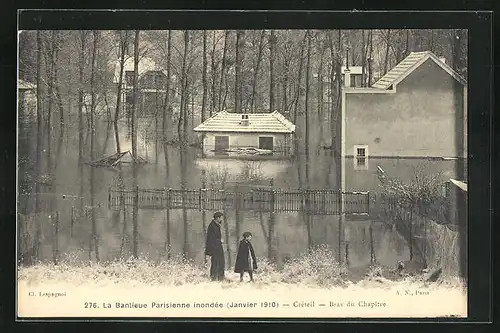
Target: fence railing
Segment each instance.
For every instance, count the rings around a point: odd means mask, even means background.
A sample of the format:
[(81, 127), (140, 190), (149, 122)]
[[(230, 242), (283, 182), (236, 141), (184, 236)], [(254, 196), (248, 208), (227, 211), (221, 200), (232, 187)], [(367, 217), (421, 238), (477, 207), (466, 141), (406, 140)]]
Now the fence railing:
[(371, 205), (370, 210), (371, 214), (384, 219), (399, 219), (411, 213), (411, 214), (434, 221), (441, 224), (453, 224), (454, 222), (450, 214), (450, 210), (452, 209), (452, 203), (445, 198), (435, 200), (431, 203), (426, 205), (420, 204), (411, 205), (397, 197), (389, 196), (379, 194), (377, 195), (372, 195)]
[(342, 207), (344, 213), (365, 215), (369, 214), (370, 197), (368, 192), (342, 192), (330, 190), (293, 190), (271, 189), (254, 189), (247, 191), (231, 191), (212, 189), (117, 189), (110, 188), (108, 198), (110, 209), (117, 209), (122, 206), (132, 206), (137, 204), (138, 208), (149, 209), (185, 209), (206, 210), (210, 211), (237, 208), (241, 210), (246, 210), (262, 212), (293, 212), (302, 211), (318, 215), (334, 215), (342, 213)]

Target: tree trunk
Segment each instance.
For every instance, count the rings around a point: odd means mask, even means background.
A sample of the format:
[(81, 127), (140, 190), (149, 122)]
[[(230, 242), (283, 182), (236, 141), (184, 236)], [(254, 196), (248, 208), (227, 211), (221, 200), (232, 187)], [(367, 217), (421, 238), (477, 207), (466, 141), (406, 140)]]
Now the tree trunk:
[(211, 104), (209, 116), (212, 117), (214, 111), (216, 107), (217, 102), (216, 85), (217, 75), (216, 73), (217, 69), (215, 60), (216, 42), (216, 31), (213, 31), (213, 41), (211, 56), (211, 77), (212, 75), (211, 84), (211, 95), (212, 99)]
[(53, 40), (54, 55), (53, 80), (56, 100), (59, 110), (59, 125), (60, 131), (64, 131), (64, 111), (61, 94), (60, 93), (58, 76), (59, 54), (59, 48), (58, 44), (60, 43), (60, 32), (56, 30), (52, 33), (54, 33)]
[(52, 171), (52, 159), (51, 155), (52, 147), (52, 112), (54, 89), (54, 71), (55, 65), (54, 60), (55, 38), (55, 32), (51, 30), (50, 35), (50, 45), (47, 39), (47, 57), (48, 55), (47, 64), (48, 87), (47, 92), (48, 101), (47, 110), (47, 172), (50, 174)]
[(305, 43), (306, 39), (306, 35), (304, 35), (304, 39), (302, 40), (301, 45), (299, 61), (299, 67), (297, 75), (297, 89), (295, 105), (294, 116), (294, 123), (297, 124), (298, 112), (299, 103), (300, 99), (301, 91), (301, 84), (302, 74), (303, 62)]
[[(227, 46), (229, 38), (230, 31), (226, 30), (225, 32), (224, 43), (221, 67), (221, 72), (219, 88), (219, 98), (218, 102), (219, 106), (219, 110), (217, 111), (222, 111), (224, 107), (224, 103), (222, 99), (223, 80), (224, 81), (226, 81), (226, 85), (227, 87), (226, 66)], [(226, 92), (227, 94), (227, 90), (226, 88)]]
[(388, 72), (389, 54), (391, 39), (391, 31), (389, 28), (387, 31), (386, 47), (385, 51), (384, 64), (384, 75)]
[(362, 70), (361, 83), (361, 87), (366, 87), (366, 47), (365, 36), (365, 32), (366, 31), (362, 30), (362, 38), (361, 63)]
[(305, 38), (307, 38), (307, 59), (306, 66), (305, 99), (305, 155), (307, 159), (309, 155), (309, 94), (310, 86), (309, 88), (310, 82), (310, 71), (311, 63), (310, 65), (311, 42), (311, 35), (309, 29), (305, 33)]
[(118, 85), (117, 90), (117, 96), (115, 113), (114, 118), (114, 126), (116, 149), (117, 153), (121, 152), (119, 137), (118, 129), (119, 113), (121, 105), (122, 95), (123, 76), (126, 50), (127, 45), (126, 45), (128, 38), (128, 31), (119, 31), (120, 43), (120, 69)]
[(405, 50), (404, 55), (405, 57), (409, 55), (410, 51), (410, 29), (406, 29), (405, 34), (406, 32), (406, 39)]
[(185, 104), (186, 94), (185, 88), (186, 74), (186, 62), (188, 49), (189, 33), (186, 29), (184, 32), (184, 50), (182, 63), (181, 76), (181, 89), (180, 104), (180, 108), (178, 124), (178, 137), (180, 142), (185, 142), (186, 134), (182, 132), (184, 120), (186, 116)]
[(261, 60), (262, 62), (263, 44), (265, 34), (265, 30), (262, 30), (261, 33), (259, 43), (257, 60), (256, 61), (256, 65), (254, 71), (251, 100), (251, 106), (250, 108), (252, 113), (255, 112), (255, 100), (257, 81)]
[(324, 97), (323, 80), (324, 82), (323, 76), (324, 54), (324, 50), (323, 43), (320, 43), (320, 53), (319, 51), (320, 61), (318, 71), (318, 77), (317, 98), (318, 104), (317, 108), (318, 116), (321, 120), (323, 113), (323, 101)]
[(139, 54), (139, 45), (140, 31), (136, 29), (135, 33), (134, 44), (134, 66), (133, 85), (132, 90), (133, 88), (133, 102), (131, 119), (132, 151), (133, 159), (137, 158), (137, 136), (136, 121), (138, 106), (138, 76)]
[(79, 159), (79, 163), (83, 162), (82, 161), (83, 153), (83, 114), (84, 102), (83, 87), (84, 83), (83, 81), (85, 49), (86, 49), (86, 31), (81, 30), (80, 33), (80, 39), (81, 45), (79, 56), (79, 77), (78, 100), (78, 121), (79, 127), (78, 125)]
[(201, 120), (202, 124), (205, 121), (206, 117), (205, 113), (206, 107), (206, 103), (208, 87), (207, 78), (207, 32), (205, 29), (203, 32), (203, 69), (202, 76), (203, 90), (202, 103), (201, 116)]
[[(95, 104), (95, 76), (96, 72), (95, 68), (97, 53), (99, 35), (99, 31), (95, 30), (93, 32), (93, 46), (92, 50), (91, 71), (90, 87), (91, 95), (90, 118), (90, 125), (91, 129), (90, 138), (90, 148), (91, 160), (95, 160), (95, 126), (94, 122)], [(91, 176), (90, 183), (90, 195), (91, 199), (90, 203), (92, 228), (92, 232), (91, 239), (94, 245), (95, 256), (97, 261), (99, 261), (99, 257), (98, 244), (96, 223), (95, 206), (94, 200), (95, 192), (94, 184), (95, 180), (94, 173), (94, 168), (91, 168), (90, 172)], [(89, 247), (90, 252), (91, 247)]]
[[(37, 84), (36, 91), (37, 107), (36, 105), (37, 123), (37, 137), (35, 161), (36, 169), (35, 192), (35, 214), (39, 214), (40, 210), (40, 199), (39, 195), (40, 191), (41, 163), (41, 154), (43, 142), (42, 127), (42, 92), (41, 88), (42, 84), (41, 71), (41, 65), (42, 43), (41, 30), (36, 30), (37, 63), (36, 80)], [(41, 231), (41, 220), (36, 219), (36, 235), (34, 241), (33, 255), (35, 259), (39, 259), (39, 255)]]
[(373, 30), (370, 30), (369, 33), (369, 49), (368, 68), (368, 79), (367, 86), (370, 87), (371, 87), (372, 83), (372, 72), (373, 52)]
[(274, 71), (275, 51), (276, 44), (277, 40), (275, 33), (275, 30), (271, 30), (270, 38), (269, 42), (270, 46), (270, 92), (269, 99), (270, 97), (269, 104), (270, 112), (273, 112), (275, 107), (274, 95), (275, 85), (274, 79), (275, 75)]
[[(190, 95), (189, 86), (189, 79), (188, 75), (189, 70), (188, 66), (185, 66), (184, 83), (184, 87), (183, 89), (185, 93), (184, 99), (184, 103), (183, 130), (183, 142), (186, 143), (188, 142), (188, 119), (189, 113), (188, 115), (189, 107), (188, 109)], [(186, 30), (185, 43), (186, 41), (185, 56), (187, 62), (187, 56), (190, 51), (190, 46), (189, 42), (190, 40), (189, 31)]]
[(167, 74), (165, 92), (165, 98), (163, 108), (163, 124), (162, 128), (163, 136), (163, 142), (166, 143), (168, 138), (167, 133), (167, 118), (172, 116), (171, 112), (170, 97), (171, 72), (171, 49), (172, 45), (171, 40), (171, 30), (168, 30), (167, 45)]
[(240, 52), (241, 46), (241, 38), (243, 33), (241, 30), (237, 30), (236, 35), (236, 39), (235, 56), (236, 60), (235, 65), (235, 88), (234, 95), (235, 99), (234, 110), (235, 113), (242, 113), (241, 104), (241, 84), (240, 80), (241, 72), (241, 56)]

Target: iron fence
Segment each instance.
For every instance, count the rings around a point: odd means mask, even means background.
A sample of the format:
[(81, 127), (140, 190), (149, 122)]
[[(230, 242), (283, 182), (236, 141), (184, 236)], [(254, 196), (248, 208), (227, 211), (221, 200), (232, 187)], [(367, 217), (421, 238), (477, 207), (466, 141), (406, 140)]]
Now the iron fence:
[(108, 199), (110, 209), (118, 209), (122, 206), (131, 206), (136, 204), (139, 208), (148, 209), (193, 209), (202, 211), (207, 210), (211, 211), (237, 208), (243, 210), (262, 212), (295, 212), (302, 211), (317, 215), (337, 215), (343, 212), (347, 214), (369, 214), (370, 200), (369, 192), (342, 192), (331, 190), (305, 190), (261, 189), (252, 189), (248, 191), (232, 191), (212, 189), (172, 189), (168, 188), (162, 189), (110, 189)]

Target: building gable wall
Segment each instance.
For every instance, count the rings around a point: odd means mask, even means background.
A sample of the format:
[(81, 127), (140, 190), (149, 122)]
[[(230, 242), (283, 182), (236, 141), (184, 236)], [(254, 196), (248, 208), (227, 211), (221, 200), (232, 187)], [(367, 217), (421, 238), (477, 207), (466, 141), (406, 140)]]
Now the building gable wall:
[[(345, 156), (353, 156), (354, 145), (367, 145), (370, 156), (424, 157), (435, 156), (453, 157), (457, 155), (455, 134), (456, 130), (455, 116), (460, 116), (463, 123), (464, 87), (430, 59), (429, 59), (396, 86), (396, 93), (345, 93), (345, 121), (343, 122), (345, 134)], [(456, 134), (464, 136), (464, 132)]]

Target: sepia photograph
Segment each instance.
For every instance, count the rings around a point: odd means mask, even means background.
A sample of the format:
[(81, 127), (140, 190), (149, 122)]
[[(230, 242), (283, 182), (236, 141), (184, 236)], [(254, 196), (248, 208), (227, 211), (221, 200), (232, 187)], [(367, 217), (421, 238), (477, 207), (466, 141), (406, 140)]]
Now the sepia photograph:
[(78, 317), (244, 318), (407, 318), (468, 317), (467, 200), (467, 125), (468, 29), (333, 29), (175, 30), (22, 30), (18, 30), (17, 129), (17, 314), (19, 318)]

